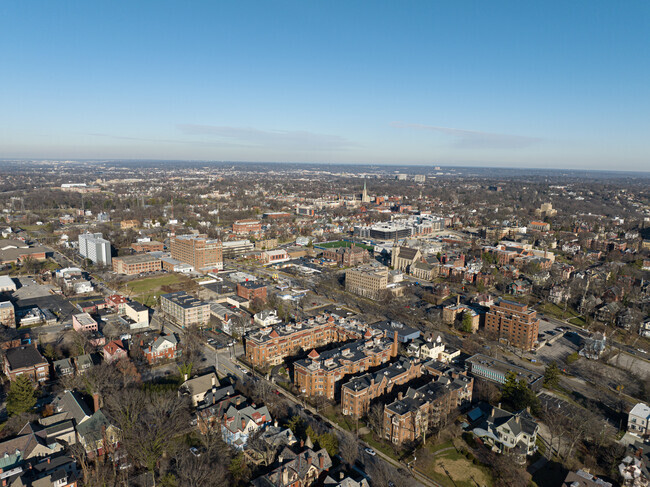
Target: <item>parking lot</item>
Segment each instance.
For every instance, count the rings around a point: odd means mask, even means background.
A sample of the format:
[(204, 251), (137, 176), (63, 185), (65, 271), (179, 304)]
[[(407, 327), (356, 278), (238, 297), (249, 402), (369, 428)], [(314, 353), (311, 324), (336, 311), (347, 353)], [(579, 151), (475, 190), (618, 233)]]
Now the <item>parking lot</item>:
[(540, 342), (545, 341), (546, 344), (534, 352), (527, 354), (528, 357), (543, 363), (558, 362), (563, 362), (567, 356), (579, 350), (582, 342), (582, 338), (574, 332), (559, 330), (556, 325), (544, 320), (540, 320), (539, 332)]

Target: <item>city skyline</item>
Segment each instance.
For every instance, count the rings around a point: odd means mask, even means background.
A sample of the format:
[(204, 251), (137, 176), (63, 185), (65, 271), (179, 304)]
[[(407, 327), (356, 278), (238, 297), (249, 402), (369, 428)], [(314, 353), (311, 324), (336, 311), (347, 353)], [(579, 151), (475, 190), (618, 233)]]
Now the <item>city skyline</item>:
[(516, 2), (437, 4), (429, 2), (357, 4), (338, 2), (323, 3), (281, 2), (194, 3), (190, 8), (177, 2), (113, 2), (109, 5), (69, 2), (54, 5), (48, 2), (6, 3), (0, 6), (0, 41), (11, 48), (3, 52), (5, 98), (0, 123), (0, 157), (36, 159), (150, 159), (381, 164), (415, 164), (645, 171), (648, 167), (650, 89), (648, 85), (650, 46), (645, 28), (650, 10), (646, 2), (627, 2), (623, 7), (604, 2), (524, 4)]

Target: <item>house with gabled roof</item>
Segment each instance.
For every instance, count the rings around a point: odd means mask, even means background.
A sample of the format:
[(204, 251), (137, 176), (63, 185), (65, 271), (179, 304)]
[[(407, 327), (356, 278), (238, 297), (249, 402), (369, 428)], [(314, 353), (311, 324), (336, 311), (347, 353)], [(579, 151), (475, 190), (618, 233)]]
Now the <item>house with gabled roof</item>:
[(326, 450), (322, 449), (316, 452), (309, 448), (305, 448), (304, 450), (297, 453), (286, 446), (278, 456), (278, 466), (269, 473), (256, 479), (251, 482), (254, 487), (309, 487), (319, 481), (322, 477), (326, 476), (327, 472), (332, 467), (332, 462)]
[(271, 416), (266, 406), (256, 407), (253, 405), (246, 405), (238, 410), (235, 406), (231, 405), (226, 412), (221, 427), (223, 440), (228, 444), (238, 449), (243, 449), (246, 444), (250, 434), (271, 423)]
[(143, 352), (149, 364), (153, 364), (163, 360), (169, 359), (169, 360), (177, 358), (180, 354), (180, 350), (178, 348), (178, 341), (174, 334), (169, 334), (167, 335), (159, 336), (148, 346), (144, 348)]
[(123, 344), (122, 340), (113, 340), (108, 343), (102, 348), (102, 352), (104, 359), (104, 361), (108, 364), (112, 363), (124, 358), (127, 358), (128, 356), (127, 352)]
[(519, 462), (525, 462), (525, 458), (534, 454), (537, 449), (536, 442), (539, 427), (537, 423), (527, 410), (511, 413), (498, 407), (492, 407), (490, 413), (481, 425), (472, 432), (499, 453), (512, 453)]

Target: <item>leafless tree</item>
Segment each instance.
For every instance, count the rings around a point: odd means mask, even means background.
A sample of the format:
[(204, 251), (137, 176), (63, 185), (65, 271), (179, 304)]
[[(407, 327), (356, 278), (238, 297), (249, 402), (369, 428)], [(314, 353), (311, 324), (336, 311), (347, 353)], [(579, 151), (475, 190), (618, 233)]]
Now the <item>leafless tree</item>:
[(352, 434), (345, 432), (338, 432), (339, 448), (339, 453), (341, 457), (349, 466), (353, 465), (358, 458), (359, 454), (359, 445), (358, 441)]

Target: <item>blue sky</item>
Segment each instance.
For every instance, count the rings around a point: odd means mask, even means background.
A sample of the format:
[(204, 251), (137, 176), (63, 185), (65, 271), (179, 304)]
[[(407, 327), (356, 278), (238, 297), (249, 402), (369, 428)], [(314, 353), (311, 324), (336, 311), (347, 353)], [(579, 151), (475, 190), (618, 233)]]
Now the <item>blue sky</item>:
[(140, 158), (263, 161), (436, 164), (650, 170), (650, 3), (646, 0), (618, 2), (593, 0), (579, 1), (323, 1), (56, 1), (7, 0), (0, 3), (0, 158)]

